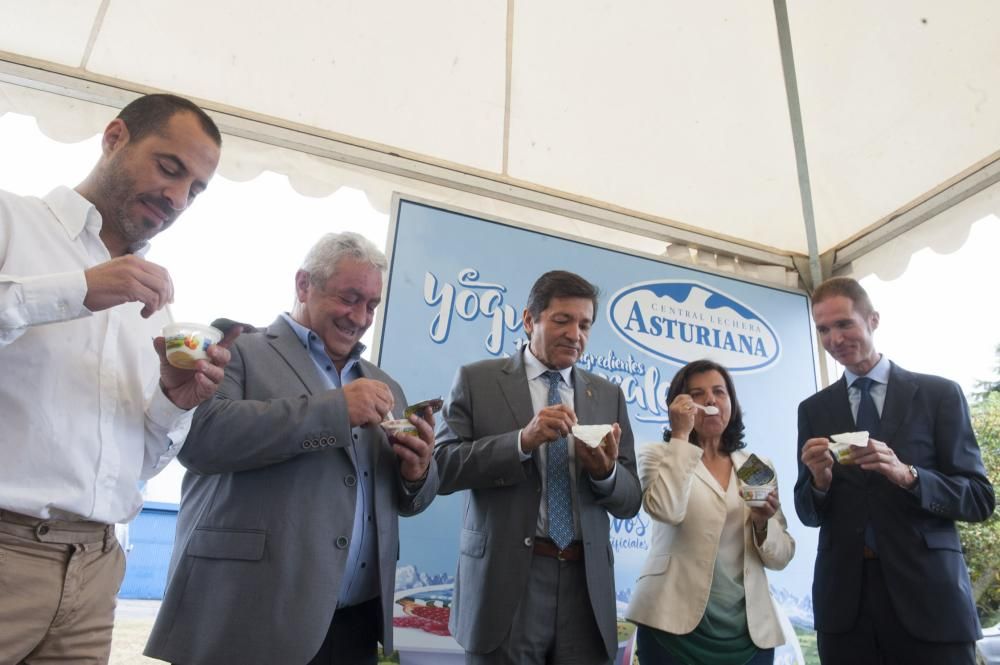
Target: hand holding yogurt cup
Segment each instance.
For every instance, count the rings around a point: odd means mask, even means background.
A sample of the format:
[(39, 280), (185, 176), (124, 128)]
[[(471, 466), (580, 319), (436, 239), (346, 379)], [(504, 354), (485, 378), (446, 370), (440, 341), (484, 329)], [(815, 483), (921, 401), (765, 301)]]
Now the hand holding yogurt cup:
[(394, 419), (391, 412), (386, 414), (387, 418), (380, 424), (388, 437), (394, 453), (399, 461), (400, 475), (408, 482), (421, 482), (427, 475), (434, 445), (434, 427), (433, 406), (425, 405), (422, 414), (412, 410), (405, 419)]
[[(164, 335), (153, 339), (153, 345), (160, 358), (160, 387), (165, 396), (179, 408), (188, 410), (214, 395), (224, 376), (224, 368), (230, 360), (229, 348), (243, 330), (240, 326), (233, 327), (224, 335), (216, 329), (198, 324), (177, 323), (164, 326)], [(168, 349), (168, 339), (172, 342)]]
[(204, 360), (208, 358), (207, 351), (210, 346), (219, 343), (222, 339), (223, 333), (217, 328), (196, 323), (182, 322), (174, 322), (163, 327), (163, 334), (165, 345), (167, 362), (176, 368), (188, 370), (195, 369), (198, 360)]
[(867, 447), (869, 439), (869, 432), (865, 431), (859, 431), (831, 435), (830, 439), (829, 448), (837, 462), (847, 465), (854, 464), (854, 459), (852, 455), (852, 450), (856, 449), (860, 450)]

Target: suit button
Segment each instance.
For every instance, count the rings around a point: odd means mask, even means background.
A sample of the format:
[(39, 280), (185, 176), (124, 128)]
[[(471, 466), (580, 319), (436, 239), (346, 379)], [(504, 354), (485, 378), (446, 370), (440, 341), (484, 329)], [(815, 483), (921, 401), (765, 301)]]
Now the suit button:
[(337, 548), (341, 549), (345, 549), (349, 544), (349, 540), (346, 536), (341, 536), (336, 538), (335, 544)]
[(303, 441), (301, 445), (302, 448), (304, 449), (308, 449), (309, 447), (309, 442), (307, 441)]
[(349, 487), (355, 487), (357, 480), (354, 475), (347, 475), (344, 479), (345, 484)]
[(526, 548), (527, 547), (531, 547), (533, 544), (533, 539), (530, 537), (526, 537), (523, 542)]
[(323, 448), (324, 447), (330, 444), (326, 437), (322, 437), (320, 440), (320, 444)]
[(314, 439), (310, 444), (312, 448), (319, 448), (320, 444), (320, 442), (318, 439)]
[(50, 529), (48, 525), (44, 524), (42, 524), (37, 527), (37, 533), (40, 535), (44, 535), (48, 533)]

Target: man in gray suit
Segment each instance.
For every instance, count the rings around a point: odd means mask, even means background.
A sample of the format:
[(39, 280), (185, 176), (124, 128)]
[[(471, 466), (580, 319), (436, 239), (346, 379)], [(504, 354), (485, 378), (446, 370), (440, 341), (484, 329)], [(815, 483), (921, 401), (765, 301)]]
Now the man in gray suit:
[[(597, 289), (579, 275), (556, 270), (542, 275), (532, 287), (522, 319), (530, 342), (511, 358), (481, 361), (459, 368), (439, 429), (435, 451), (443, 494), (467, 489), (457, 577), (449, 629), (466, 651), (467, 664), (609, 663), (617, 651), (613, 554), (609, 539), (609, 516), (631, 518), (640, 510), (641, 492), (636, 470), (633, 437), (622, 391), (610, 382), (574, 366), (584, 350), (597, 307)], [(569, 434), (576, 424), (613, 424), (613, 430), (593, 449)]]
[(379, 425), (392, 411), (400, 415), (407, 403), (400, 385), (376, 366), (359, 358), (364, 347), (359, 341), (372, 322), (381, 294), (386, 258), (373, 244), (355, 233), (327, 234), (312, 248), (295, 277), (296, 301), (291, 314), (282, 314), (264, 331), (241, 335), (216, 398), (197, 411), (180, 461), (187, 467), (168, 586), (145, 654), (185, 665), (305, 665), (339, 663), (375, 663), (378, 640), (391, 653), (391, 616), (396, 562), (399, 554), (398, 515), (413, 515), (428, 507), (439, 486), (433, 455), (433, 415), (410, 416), (419, 434), (387, 437)]

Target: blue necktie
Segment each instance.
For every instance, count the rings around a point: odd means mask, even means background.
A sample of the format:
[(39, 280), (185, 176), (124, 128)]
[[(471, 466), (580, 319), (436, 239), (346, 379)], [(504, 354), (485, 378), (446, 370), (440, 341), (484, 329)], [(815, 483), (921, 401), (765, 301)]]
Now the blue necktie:
[(876, 406), (870, 391), (875, 381), (868, 377), (859, 377), (851, 384), (858, 389), (860, 393), (860, 399), (856, 419), (856, 425), (858, 430), (868, 430), (870, 438), (877, 438), (880, 422), (880, 417)]
[[(574, 532), (568, 456), (568, 444), (566, 438), (562, 437), (547, 444), (546, 484), (547, 507), (549, 526), (549, 536), (561, 550), (569, 546), (573, 538)], [(543, 375), (549, 381), (548, 400), (549, 406), (562, 404), (559, 390), (561, 375), (558, 371), (548, 370)]]
[[(860, 391), (860, 399), (856, 419), (857, 430), (867, 430), (870, 438), (877, 438), (880, 424), (880, 418), (877, 408), (870, 391), (875, 381), (868, 377), (859, 377), (851, 384)], [(875, 532), (870, 522), (865, 525), (864, 538), (865, 545), (877, 552)]]

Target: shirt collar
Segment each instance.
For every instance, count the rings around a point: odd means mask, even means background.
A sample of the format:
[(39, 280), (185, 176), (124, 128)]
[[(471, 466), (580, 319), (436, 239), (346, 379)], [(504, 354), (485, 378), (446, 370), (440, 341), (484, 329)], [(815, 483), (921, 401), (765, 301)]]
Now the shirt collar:
[[(321, 339), (310, 329), (296, 321), (292, 318), (290, 314), (283, 312), (281, 315), (295, 333), (304, 347), (312, 353), (318, 352), (329, 358), (329, 356)], [(345, 364), (344, 370), (348, 370), (355, 364), (356, 364), (367, 347), (359, 341), (352, 349)]]
[[(529, 344), (524, 345), (524, 362), (527, 380), (531, 381), (541, 376), (550, 369), (534, 356), (530, 349)], [(572, 374), (572, 366), (559, 370), (557, 370), (566, 384), (572, 386), (571, 380)]]
[[(891, 368), (891, 363), (885, 355), (881, 353), (880, 359), (865, 376), (880, 384), (887, 385), (889, 379)], [(849, 388), (860, 375), (858, 375), (845, 368), (845, 378)]]
[[(75, 190), (61, 185), (41, 199), (64, 227), (71, 238), (76, 239), (86, 230), (95, 236), (99, 236), (102, 226), (102, 218), (100, 213), (92, 203)], [(144, 240), (130, 247), (129, 252), (141, 256), (145, 255), (149, 249), (149, 243)]]

